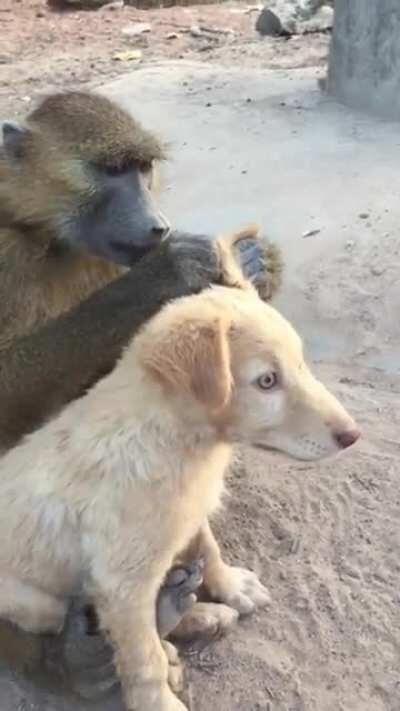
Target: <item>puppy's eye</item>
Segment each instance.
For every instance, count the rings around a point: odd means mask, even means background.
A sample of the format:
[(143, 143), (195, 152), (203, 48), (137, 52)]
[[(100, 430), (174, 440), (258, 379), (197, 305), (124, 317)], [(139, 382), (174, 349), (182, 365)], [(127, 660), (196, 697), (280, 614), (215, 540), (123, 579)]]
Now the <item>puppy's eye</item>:
[(277, 383), (277, 375), (274, 371), (269, 373), (266, 373), (258, 377), (256, 381), (257, 386), (262, 390), (271, 390)]

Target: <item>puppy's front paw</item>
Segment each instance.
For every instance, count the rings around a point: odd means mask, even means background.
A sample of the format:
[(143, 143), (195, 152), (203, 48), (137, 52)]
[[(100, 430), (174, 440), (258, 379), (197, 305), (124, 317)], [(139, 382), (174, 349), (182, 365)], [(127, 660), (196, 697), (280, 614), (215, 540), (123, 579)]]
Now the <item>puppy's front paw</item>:
[(228, 605), (238, 611), (240, 615), (244, 615), (251, 614), (256, 608), (263, 607), (269, 604), (270, 600), (270, 595), (266, 587), (262, 585), (258, 577), (254, 572), (241, 568), (224, 565), (207, 582), (208, 589), (213, 598)]
[(205, 640), (209, 640), (218, 639), (227, 633), (228, 630), (237, 622), (238, 616), (237, 610), (226, 605), (209, 602), (198, 603), (186, 614), (181, 622), (173, 632), (172, 637), (175, 639), (186, 642), (200, 639)]

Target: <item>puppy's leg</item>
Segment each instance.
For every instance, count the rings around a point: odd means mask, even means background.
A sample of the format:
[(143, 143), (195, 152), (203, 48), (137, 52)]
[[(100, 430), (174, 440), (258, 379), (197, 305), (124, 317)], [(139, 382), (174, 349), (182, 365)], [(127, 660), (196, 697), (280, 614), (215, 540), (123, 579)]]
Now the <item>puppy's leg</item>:
[(207, 520), (199, 533), (198, 545), (206, 563), (203, 572), (204, 584), (213, 600), (222, 602), (238, 611), (240, 615), (250, 614), (258, 607), (262, 607), (268, 604), (270, 600), (269, 592), (261, 583), (256, 574), (251, 571), (241, 568), (227, 565), (222, 559), (221, 553), (217, 542), (212, 532)]
[[(192, 563), (175, 565), (168, 573), (159, 592), (156, 607), (158, 633), (161, 639), (165, 638), (178, 626), (182, 619), (197, 601), (195, 592), (201, 585), (203, 581), (202, 574), (202, 565), (196, 561)], [(87, 605), (84, 611), (87, 626), (86, 633), (91, 636), (99, 633), (96, 611), (91, 605)]]
[(67, 609), (67, 603), (30, 585), (8, 576), (0, 576), (0, 617), (17, 625), (27, 632), (40, 633), (57, 633), (62, 629)]
[(182, 664), (177, 650), (174, 645), (164, 639), (161, 643), (168, 660), (168, 682), (170, 687), (174, 693), (179, 694), (183, 691), (184, 681), (184, 673)]
[[(153, 709), (160, 711), (188, 711), (171, 690), (169, 684), (169, 660), (162, 645), (156, 628), (155, 607), (158, 586), (142, 579), (136, 584), (132, 580), (102, 594), (96, 600), (99, 617), (102, 627), (108, 631), (115, 650), (116, 667), (121, 680), (126, 706), (129, 711), (149, 711)], [(125, 590), (123, 596), (120, 590)]]

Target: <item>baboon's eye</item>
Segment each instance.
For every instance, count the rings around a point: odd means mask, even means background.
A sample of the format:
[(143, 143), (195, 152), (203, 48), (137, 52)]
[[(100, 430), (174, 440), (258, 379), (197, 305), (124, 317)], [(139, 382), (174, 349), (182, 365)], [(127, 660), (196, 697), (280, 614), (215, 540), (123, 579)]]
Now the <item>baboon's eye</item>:
[(104, 171), (108, 176), (112, 177), (116, 177), (122, 175), (126, 172), (127, 172), (127, 166), (123, 165), (108, 165), (104, 167)]
[(139, 169), (142, 173), (147, 174), (151, 172), (152, 170), (152, 162), (150, 161), (143, 161), (138, 164)]
[(270, 390), (277, 384), (278, 378), (276, 372), (269, 372), (263, 374), (256, 379), (256, 384), (260, 389), (265, 391)]

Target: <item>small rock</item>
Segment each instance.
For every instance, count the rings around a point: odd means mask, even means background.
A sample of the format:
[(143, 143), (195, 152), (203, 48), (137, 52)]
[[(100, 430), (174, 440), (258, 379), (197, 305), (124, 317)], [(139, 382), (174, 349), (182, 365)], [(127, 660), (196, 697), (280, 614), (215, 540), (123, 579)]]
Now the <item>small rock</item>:
[(334, 10), (328, 6), (322, 6), (308, 21), (297, 22), (296, 27), (296, 33), (302, 34), (322, 32), (325, 32), (333, 28)]
[(363, 219), (368, 219), (370, 217), (369, 213), (364, 212), (359, 214), (359, 218), (365, 220)]
[(321, 229), (317, 228), (313, 229), (311, 229), (306, 231), (302, 233), (302, 237), (305, 238), (319, 234), (321, 231)]
[(136, 49), (138, 50), (132, 50), (123, 52), (119, 52), (114, 55), (113, 54), (113, 59), (117, 61), (127, 62), (130, 61), (138, 61), (142, 58), (142, 54), (141, 50)]
[(195, 25), (191, 26), (189, 31), (192, 36), (195, 37), (203, 37), (203, 33), (198, 25)]
[(148, 23), (143, 23), (137, 22), (139, 23), (133, 23), (128, 25), (121, 30), (122, 34), (129, 37), (133, 36), (137, 36), (147, 32), (151, 32), (151, 25)]
[(281, 36), (283, 33), (283, 28), (280, 20), (278, 16), (271, 10), (267, 7), (264, 7), (256, 22), (256, 30), (263, 36)]
[(119, 10), (124, 8), (124, 0), (115, 0), (114, 2), (110, 2), (106, 5), (104, 6), (104, 10), (114, 11)]
[(356, 243), (352, 240), (348, 240), (345, 245), (345, 248), (349, 251), (350, 251), (354, 248), (355, 244)]
[(372, 266), (370, 269), (371, 274), (374, 276), (379, 276), (383, 275), (386, 270), (382, 267), (379, 267), (377, 264), (376, 266)]
[(175, 32), (171, 32), (166, 35), (166, 40), (171, 40), (180, 38), (180, 36), (182, 36)]
[(331, 0), (269, 0), (268, 4), (262, 11), (257, 21), (256, 28), (261, 34), (276, 36), (290, 36), (294, 34), (301, 34), (317, 32), (324, 32), (331, 29), (333, 25), (333, 10)]
[(50, 7), (61, 8), (67, 8), (93, 10), (97, 9), (109, 3), (109, 0), (47, 0), (47, 2)]

